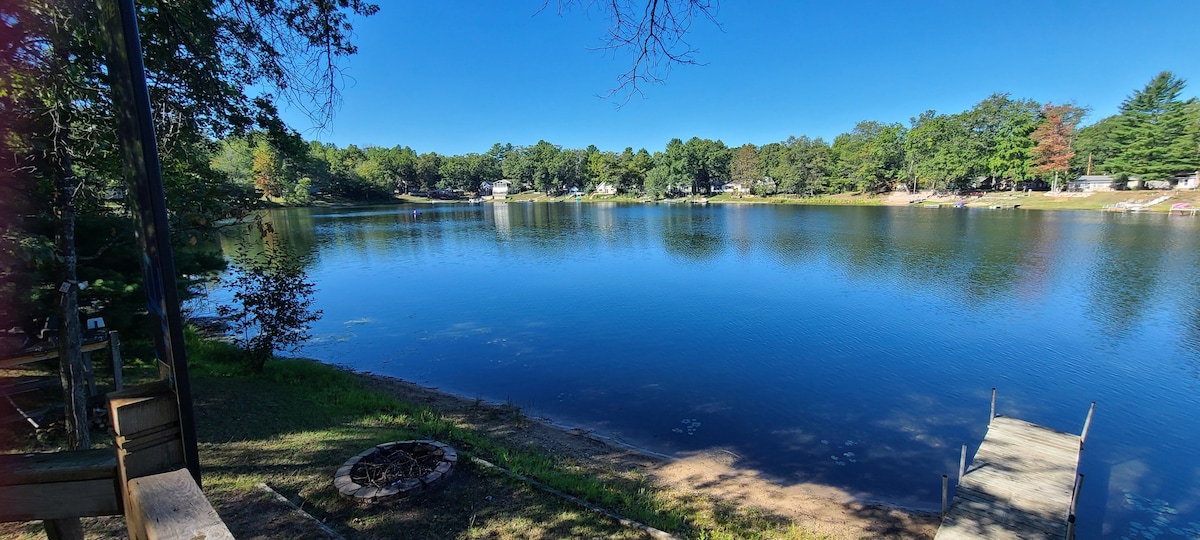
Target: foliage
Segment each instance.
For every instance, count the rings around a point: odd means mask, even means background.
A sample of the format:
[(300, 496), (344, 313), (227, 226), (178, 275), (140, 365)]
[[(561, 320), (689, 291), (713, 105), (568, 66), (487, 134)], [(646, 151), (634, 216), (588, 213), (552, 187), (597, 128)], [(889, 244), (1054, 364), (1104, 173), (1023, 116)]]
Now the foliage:
[[(1147, 141), (1161, 174), (1200, 169), (1200, 102), (1176, 99), (1183, 82), (1170, 78), (1132, 96), (1121, 114), (1104, 119), (1058, 141), (1059, 155), (1075, 154), (1065, 168), (1058, 158), (1052, 168), (1045, 167), (1049, 145), (1036, 150), (1035, 131), (1051, 129), (1041, 103), (1031, 99), (1018, 99), (1003, 93), (992, 94), (965, 111), (949, 114), (927, 111), (911, 119), (907, 126), (864, 120), (832, 143), (802, 135), (758, 146), (750, 143), (732, 149), (719, 140), (674, 138), (659, 152), (626, 148), (621, 154), (596, 148), (571, 149), (543, 140), (530, 147), (496, 143), (486, 152), (461, 155), (417, 154), (409, 147), (338, 147), (317, 142), (309, 143), (305, 155), (295, 156), (277, 150), (282, 160), (284, 204), (308, 204), (298, 186), (307, 177), (312, 194), (358, 200), (376, 200), (394, 193), (447, 189), (475, 192), (483, 182), (510, 179), (516, 189), (533, 189), (554, 196), (574, 188), (589, 192), (607, 181), (625, 195), (657, 197), (690, 193), (710, 193), (727, 182), (738, 182), (759, 196), (786, 195), (814, 196), (844, 192), (878, 192), (893, 189), (974, 190), (1015, 189), (1020, 181), (1086, 172), (1089, 155), (1095, 160), (1095, 171), (1127, 175), (1125, 163), (1140, 154), (1135, 140)], [(274, 146), (264, 131), (221, 140), (210, 164), (245, 190), (254, 189), (253, 152), (261, 139)], [(1167, 122), (1151, 121), (1142, 127), (1159, 134), (1132, 136), (1134, 110), (1159, 109)], [(1061, 112), (1066, 123), (1077, 125), (1087, 109), (1075, 106)]]
[(1106, 158), (1103, 165), (1106, 170), (1119, 175), (1137, 176), (1144, 180), (1159, 180), (1169, 178), (1176, 173), (1200, 169), (1200, 142), (1196, 127), (1200, 120), (1200, 110), (1195, 98), (1185, 101), (1179, 98), (1187, 83), (1168, 72), (1161, 72), (1142, 89), (1129, 96), (1121, 105), (1120, 112), (1107, 132), (1115, 149), (1111, 156)]
[[(119, 154), (97, 3), (30, 0), (0, 3), (0, 127), (2, 200), (14, 206), (1, 213), (16, 219), (5, 223), (0, 282), (0, 316), (1, 325), (28, 327), (60, 303), (55, 285), (70, 271), (93, 286), (72, 292), (84, 312), (102, 311), (106, 319), (133, 339), (146, 330), (134, 320), (145, 310), (138, 255)], [(317, 116), (326, 116), (336, 101), (338, 58), (353, 53), (348, 14), (369, 15), (377, 8), (360, 0), (312, 3), (295, 0), (230, 0), (222, 2), (183, 0), (172, 2), (139, 2), (137, 16), (157, 135), (177, 269), (180, 276), (199, 276), (221, 268), (222, 260), (204, 252), (189, 252), (226, 218), (238, 218), (253, 206), (253, 181), (243, 186), (230, 181), (232, 170), (258, 176), (261, 186), (275, 191), (279, 179), (302, 167), (296, 160), (304, 141), (278, 119), (274, 94), (249, 92), (274, 91)], [(229, 138), (214, 144), (213, 138), (242, 133), (257, 127), (256, 138), (241, 145)], [(70, 197), (55, 203), (56, 184), (71, 184)], [(69, 223), (74, 230), (74, 238), (61, 234)], [(181, 292), (186, 293), (189, 281), (180, 279)]]
[(284, 246), (269, 244), (261, 253), (253, 254), (246, 243), (239, 246), (231, 276), (223, 284), (234, 291), (233, 298), (234, 304), (218, 306), (218, 314), (230, 318), (235, 342), (248, 352), (248, 361), (252, 371), (261, 372), (267, 360), (280, 350), (293, 351), (310, 337), (310, 324), (320, 318), (322, 311), (311, 309), (314, 284), (308, 280), (302, 264)]
[(1067, 171), (1074, 152), (1071, 143), (1075, 128), (1081, 117), (1081, 111), (1072, 105), (1054, 105), (1047, 102), (1042, 111), (1043, 121), (1029, 137), (1036, 143), (1031, 153), (1038, 173), (1054, 173), (1055, 188), (1057, 188), (1058, 175)]
[(1090, 174), (1094, 173), (1117, 174), (1117, 172), (1109, 169), (1109, 165), (1116, 165), (1118, 161), (1111, 161), (1121, 150), (1114, 133), (1120, 120), (1118, 115), (1113, 115), (1076, 131), (1073, 146), (1076, 153), (1071, 163), (1071, 172), (1075, 174)]
[(759, 162), (760, 156), (757, 148), (751, 144), (746, 144), (735, 150), (731, 163), (731, 167), (730, 174), (732, 182), (747, 186), (751, 185), (762, 177), (759, 172)]
[(837, 171), (844, 178), (852, 180), (857, 191), (880, 192), (890, 188), (892, 181), (899, 179), (904, 168), (903, 149), (903, 139), (907, 129), (899, 124), (885, 124), (873, 121), (864, 121), (857, 124), (852, 132), (840, 135), (835, 139), (831, 149), (839, 166)]

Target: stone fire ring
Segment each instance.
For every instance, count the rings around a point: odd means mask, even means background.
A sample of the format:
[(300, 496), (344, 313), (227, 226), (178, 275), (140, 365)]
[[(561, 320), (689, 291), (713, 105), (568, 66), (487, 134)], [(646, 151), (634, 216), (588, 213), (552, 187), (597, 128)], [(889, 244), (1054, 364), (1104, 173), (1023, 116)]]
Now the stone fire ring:
[[(422, 492), (449, 477), (458, 458), (456, 451), (446, 444), (431, 440), (409, 440), (384, 443), (365, 451), (349, 459), (334, 474), (334, 485), (342, 496), (349, 498), (361, 505), (369, 505)], [(382, 451), (389, 450), (398, 446), (402, 450), (411, 453), (422, 446), (434, 454), (441, 453), (441, 459), (433, 471), (419, 478), (404, 478), (390, 485), (379, 487), (360, 485), (352, 479), (352, 472), (361, 460)]]

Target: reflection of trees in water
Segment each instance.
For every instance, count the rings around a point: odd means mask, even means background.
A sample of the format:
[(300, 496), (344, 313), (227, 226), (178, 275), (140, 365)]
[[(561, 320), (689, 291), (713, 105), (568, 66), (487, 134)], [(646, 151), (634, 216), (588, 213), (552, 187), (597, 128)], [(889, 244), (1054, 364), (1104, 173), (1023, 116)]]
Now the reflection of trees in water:
[(1115, 216), (1106, 220), (1098, 236), (1096, 246), (1097, 253), (1088, 278), (1089, 300), (1088, 315), (1106, 335), (1121, 338), (1129, 336), (1150, 305), (1157, 290), (1163, 284), (1161, 272), (1170, 234), (1161, 227), (1155, 227), (1143, 220), (1134, 221), (1123, 216)]
[(1040, 215), (1024, 212), (985, 213), (980, 211), (912, 209), (863, 208), (838, 217), (838, 227), (815, 239), (821, 252), (828, 252), (833, 262), (850, 270), (849, 276), (873, 281), (906, 283), (935, 295), (962, 299), (971, 302), (987, 301), (1009, 295), (1018, 285), (1048, 280), (1046, 264), (1052, 248)]
[(661, 222), (664, 249), (670, 254), (679, 255), (692, 260), (707, 260), (719, 256), (726, 248), (726, 239), (714, 222), (716, 213), (707, 208), (697, 209), (687, 206), (679, 208), (665, 208)]
[(1043, 236), (1044, 231), (1043, 214), (1035, 212), (996, 212), (990, 219), (972, 220), (969, 238), (969, 270), (966, 277), (965, 295), (972, 301), (983, 301), (1006, 295), (1014, 289), (1045, 281), (1047, 272), (1042, 264), (1050, 254), (1046, 251), (1054, 246), (1048, 246)]
[[(226, 257), (230, 258), (238, 242), (244, 239), (251, 242), (251, 251), (260, 252), (276, 243), (286, 244), (305, 266), (311, 265), (321, 251), (332, 248), (365, 256), (372, 252), (396, 250), (399, 246), (407, 245), (414, 249), (435, 248), (442, 242), (445, 231), (440, 227), (429, 225), (444, 221), (453, 222), (465, 219), (461, 211), (445, 211), (428, 206), (417, 207), (390, 205), (386, 206), (346, 209), (302, 208), (270, 209), (260, 214), (268, 234), (260, 236), (257, 225), (250, 222), (233, 229), (220, 242)], [(476, 210), (471, 219), (476, 221), (482, 218)]]
[[(1193, 302), (1190, 307), (1181, 309), (1181, 315), (1185, 316), (1182, 322), (1183, 330), (1182, 346), (1191, 354), (1186, 355), (1189, 371), (1195, 376), (1200, 378), (1200, 306)], [(1194, 283), (1191, 298), (1200, 298), (1200, 284)]]
[(1179, 270), (1172, 272), (1168, 279), (1171, 283), (1187, 285), (1180, 287), (1179, 294), (1171, 300), (1179, 303), (1181, 338), (1181, 346), (1190, 354), (1186, 354), (1189, 370), (1200, 379), (1200, 279), (1196, 279), (1195, 273), (1200, 271), (1200, 233), (1189, 222), (1182, 235), (1177, 235), (1181, 240), (1178, 252), (1187, 254), (1178, 265)]

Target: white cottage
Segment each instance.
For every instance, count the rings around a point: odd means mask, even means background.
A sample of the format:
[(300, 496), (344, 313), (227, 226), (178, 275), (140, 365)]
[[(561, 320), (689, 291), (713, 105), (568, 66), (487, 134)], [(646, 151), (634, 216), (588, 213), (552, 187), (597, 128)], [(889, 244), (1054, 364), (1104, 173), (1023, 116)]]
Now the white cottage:
[(512, 186), (512, 181), (508, 180), (500, 180), (492, 183), (492, 198), (502, 200), (506, 198)]
[(1194, 190), (1200, 187), (1200, 171), (1187, 175), (1175, 176), (1175, 189), (1186, 190)]
[(617, 190), (615, 186), (607, 182), (601, 182), (595, 189), (595, 194), (600, 195), (617, 195)]
[(1084, 192), (1107, 191), (1112, 191), (1115, 179), (1107, 175), (1084, 175), (1072, 180), (1070, 180), (1067, 187), (1068, 191), (1080, 191)]

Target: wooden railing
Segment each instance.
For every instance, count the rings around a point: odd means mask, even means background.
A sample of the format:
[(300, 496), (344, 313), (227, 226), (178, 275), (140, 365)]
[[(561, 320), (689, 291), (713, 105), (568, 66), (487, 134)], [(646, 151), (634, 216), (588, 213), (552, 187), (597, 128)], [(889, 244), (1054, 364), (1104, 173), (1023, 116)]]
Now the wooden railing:
[[(185, 466), (174, 392), (162, 381), (123, 389), (108, 394), (108, 408), (115, 436), (115, 448), (16, 455), (0, 455), (0, 522), (43, 520), (113, 515), (125, 515), (129, 538), (138, 540), (194, 539), (222, 540), (234, 538), (206, 498)], [(66, 537), (83, 538), (77, 528)]]

